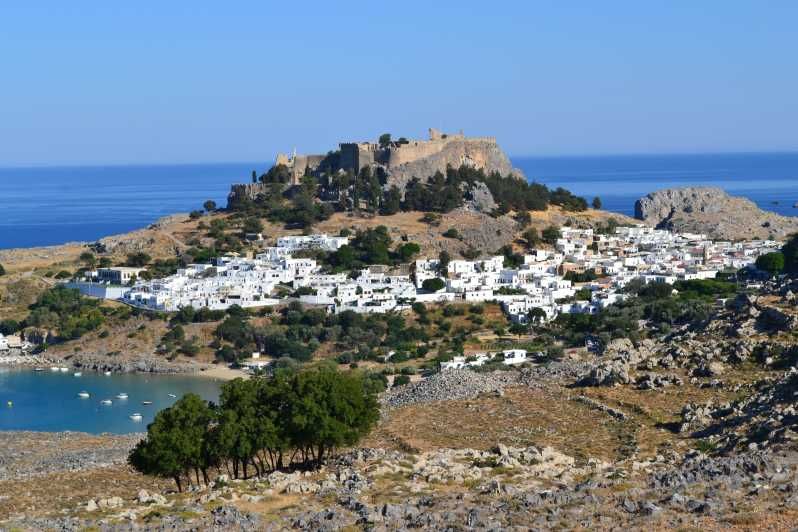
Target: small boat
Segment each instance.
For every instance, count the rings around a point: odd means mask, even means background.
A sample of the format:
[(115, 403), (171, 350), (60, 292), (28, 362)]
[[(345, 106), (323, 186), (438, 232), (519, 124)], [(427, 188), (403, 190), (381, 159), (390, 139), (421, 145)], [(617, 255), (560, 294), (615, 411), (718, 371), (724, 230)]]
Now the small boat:
[(69, 371), (69, 368), (65, 367), (60, 367), (58, 368), (60, 372), (65, 373)]
[(59, 368), (55, 366), (51, 367), (50, 366), (50, 371), (54, 372), (58, 372), (59, 370)]
[(37, 367), (35, 368), (34, 369), (35, 372), (40, 372), (44, 371), (44, 369), (40, 367)]
[(7, 405), (9, 408), (13, 407), (13, 402), (9, 400), (8, 402), (7, 400)]
[(113, 373), (110, 371), (105, 371), (104, 374), (105, 376), (109, 376)]
[(146, 401), (142, 401), (141, 404), (147, 406), (152, 405), (153, 403), (152, 401), (144, 400)]
[(85, 391), (82, 391), (78, 393), (78, 397), (83, 398), (89, 398), (90, 396), (90, 394), (89, 393)]
[(110, 405), (112, 404), (112, 400), (110, 399), (105, 399), (100, 401), (100, 403), (103, 405)]
[(136, 421), (141, 421), (143, 417), (140, 413), (134, 413), (129, 416), (131, 420)]
[(126, 393), (120, 393), (115, 396), (119, 399), (128, 399), (128, 394)]
[(169, 393), (168, 396), (172, 398), (176, 398), (177, 397), (176, 394)]
[(74, 372), (73, 375), (75, 377), (80, 377), (82, 376), (82, 372)]

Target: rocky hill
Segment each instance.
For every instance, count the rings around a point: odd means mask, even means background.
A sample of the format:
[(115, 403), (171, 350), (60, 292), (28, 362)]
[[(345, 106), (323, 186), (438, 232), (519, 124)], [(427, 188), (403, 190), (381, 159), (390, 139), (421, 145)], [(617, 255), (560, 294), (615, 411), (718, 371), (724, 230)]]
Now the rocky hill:
[(685, 187), (659, 190), (640, 198), (635, 205), (635, 217), (653, 226), (680, 232), (704, 233), (715, 239), (766, 238), (780, 239), (798, 230), (798, 217), (789, 217), (762, 210), (753, 202), (745, 198), (731, 196), (718, 187)]

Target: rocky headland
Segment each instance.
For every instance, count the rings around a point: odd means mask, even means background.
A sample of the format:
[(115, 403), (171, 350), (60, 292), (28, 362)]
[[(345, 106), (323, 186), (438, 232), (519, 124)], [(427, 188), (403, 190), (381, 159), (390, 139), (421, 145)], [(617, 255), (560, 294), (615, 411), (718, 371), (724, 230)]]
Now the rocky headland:
[(732, 240), (761, 238), (781, 239), (798, 230), (798, 217), (789, 217), (762, 210), (752, 201), (745, 198), (731, 196), (718, 187), (685, 187), (659, 190), (648, 194), (638, 200), (635, 205), (635, 218), (655, 227), (680, 232), (703, 233), (714, 239)]

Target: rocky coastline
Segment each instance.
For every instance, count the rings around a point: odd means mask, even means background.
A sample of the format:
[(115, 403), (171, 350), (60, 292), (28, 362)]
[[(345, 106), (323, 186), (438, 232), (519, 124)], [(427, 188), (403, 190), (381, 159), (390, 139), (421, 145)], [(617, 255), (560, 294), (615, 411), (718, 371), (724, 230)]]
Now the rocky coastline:
[(745, 198), (731, 196), (719, 187), (684, 187), (659, 190), (648, 194), (637, 201), (635, 205), (635, 218), (655, 227), (682, 233), (703, 233), (714, 239), (733, 240), (743, 239), (766, 238), (781, 239), (798, 230), (798, 217), (781, 215), (760, 209), (753, 201)]

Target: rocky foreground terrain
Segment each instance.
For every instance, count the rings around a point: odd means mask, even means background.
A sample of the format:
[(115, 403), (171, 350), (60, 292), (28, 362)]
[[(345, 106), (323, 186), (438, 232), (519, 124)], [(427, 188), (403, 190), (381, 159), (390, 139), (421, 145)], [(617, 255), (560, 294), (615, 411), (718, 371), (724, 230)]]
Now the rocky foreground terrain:
[(177, 494), (170, 482), (137, 475), (124, 464), (124, 455), (140, 436), (6, 433), (0, 443), (0, 529), (117, 530), (334, 530), (345, 529), (526, 530), (573, 529), (786, 530), (798, 520), (798, 376), (795, 334), (798, 317), (794, 285), (770, 285), (757, 295), (742, 295), (717, 307), (707, 320), (635, 343), (624, 339), (612, 341), (600, 355), (572, 350), (561, 360), (487, 374), (464, 370), (450, 371), (383, 393), (381, 424), (358, 449), (341, 450), (318, 471), (278, 471), (256, 479), (234, 480), (221, 469), (211, 484)]
[(781, 239), (798, 230), (798, 217), (786, 216), (762, 210), (753, 202), (745, 198), (731, 196), (718, 187), (685, 187), (660, 190), (649, 194), (638, 200), (635, 205), (635, 218), (657, 227), (683, 233), (703, 233), (714, 239), (729, 240), (763, 238)]

